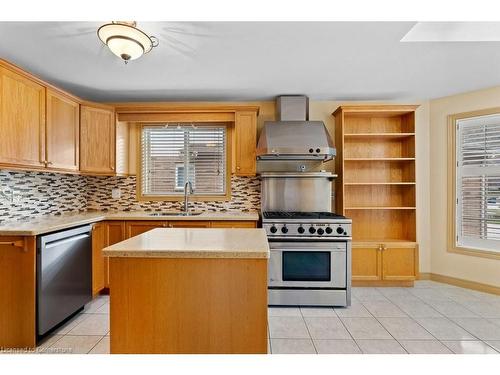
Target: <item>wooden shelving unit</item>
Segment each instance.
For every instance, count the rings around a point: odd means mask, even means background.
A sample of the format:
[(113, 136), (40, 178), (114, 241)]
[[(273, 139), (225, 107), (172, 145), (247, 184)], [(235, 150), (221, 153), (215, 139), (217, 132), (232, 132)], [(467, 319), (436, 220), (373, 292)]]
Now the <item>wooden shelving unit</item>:
[(339, 176), (336, 181), (336, 194), (337, 212), (353, 219), (353, 247), (352, 272), (354, 285), (412, 285), (418, 273), (418, 248), (416, 236), (415, 111), (418, 106), (381, 105), (379, 106), (341, 106), (334, 112), (336, 128), (335, 133), (337, 151), (336, 172)]

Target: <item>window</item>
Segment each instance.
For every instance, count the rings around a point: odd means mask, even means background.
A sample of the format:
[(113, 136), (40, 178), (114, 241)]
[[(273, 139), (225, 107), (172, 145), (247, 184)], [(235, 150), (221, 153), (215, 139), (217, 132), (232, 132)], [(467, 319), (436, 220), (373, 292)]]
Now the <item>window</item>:
[(194, 196), (209, 196), (224, 197), (228, 193), (227, 180), (226, 142), (227, 130), (225, 125), (201, 124), (192, 125), (182, 124), (169, 125), (143, 125), (141, 132), (141, 163), (140, 196), (146, 199), (151, 198), (180, 198), (184, 193), (184, 185), (188, 180), (192, 183)]
[(500, 252), (500, 114), (488, 115), (455, 120), (456, 131), (455, 136), (456, 152), (455, 189), (456, 204), (455, 215), (456, 247)]

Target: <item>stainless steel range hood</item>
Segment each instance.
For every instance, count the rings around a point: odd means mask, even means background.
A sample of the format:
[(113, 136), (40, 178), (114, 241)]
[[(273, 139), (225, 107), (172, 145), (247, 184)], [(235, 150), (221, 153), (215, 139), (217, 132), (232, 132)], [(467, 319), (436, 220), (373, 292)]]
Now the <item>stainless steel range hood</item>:
[(313, 160), (326, 161), (331, 159), (337, 154), (327, 130), (323, 122), (319, 121), (309, 121), (309, 99), (305, 96), (278, 96), (276, 103), (278, 121), (270, 122), (265, 122), (257, 146), (257, 158), (261, 160)]

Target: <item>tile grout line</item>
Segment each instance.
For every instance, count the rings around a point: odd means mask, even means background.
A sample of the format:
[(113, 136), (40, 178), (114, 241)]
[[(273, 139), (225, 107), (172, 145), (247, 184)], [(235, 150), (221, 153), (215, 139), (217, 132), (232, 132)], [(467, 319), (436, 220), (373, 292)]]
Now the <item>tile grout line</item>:
[(307, 331), (309, 335), (309, 337), (312, 343), (314, 349), (316, 353), (316, 354), (320, 354), (318, 352), (315, 344), (311, 334), (305, 318), (300, 307), (298, 307), (303, 321), (305, 325)]
[[(342, 325), (345, 328), (349, 335), (352, 339), (356, 346), (359, 350), (361, 354), (364, 354), (363, 351), (357, 342), (354, 338), (349, 330), (342, 320), (340, 316), (339, 317), (337, 313), (334, 308), (334, 311)], [(352, 299), (351, 301), (351, 307), (352, 305)], [(370, 313), (369, 310), (368, 313)]]

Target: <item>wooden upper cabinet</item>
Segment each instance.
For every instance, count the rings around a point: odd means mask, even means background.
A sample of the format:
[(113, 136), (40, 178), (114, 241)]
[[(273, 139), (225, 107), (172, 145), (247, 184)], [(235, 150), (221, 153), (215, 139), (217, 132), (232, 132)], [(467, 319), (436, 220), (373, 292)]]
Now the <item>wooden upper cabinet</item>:
[(115, 130), (116, 126), (114, 112), (113, 108), (107, 108), (99, 106), (82, 105), (80, 117), (80, 172), (108, 175), (115, 174), (115, 161), (116, 145)]
[(74, 171), (79, 170), (79, 136), (80, 114), (79, 103), (65, 95), (51, 89), (47, 89), (47, 115), (46, 144), (47, 166), (51, 169)]
[(256, 174), (256, 159), (257, 113), (252, 111), (244, 112), (237, 111), (235, 115), (235, 174), (241, 176), (252, 176)]
[(14, 71), (0, 66), (0, 164), (23, 167), (45, 167), (45, 87)]

